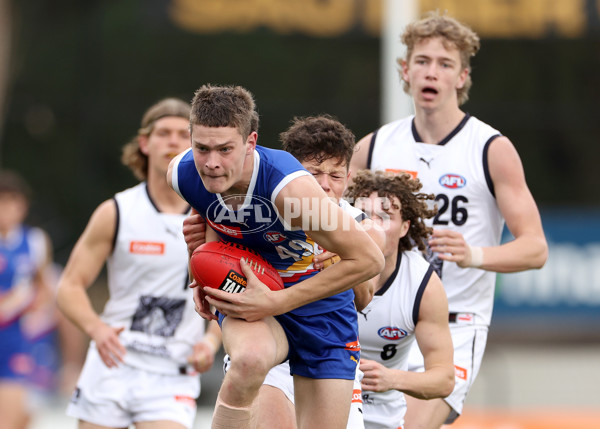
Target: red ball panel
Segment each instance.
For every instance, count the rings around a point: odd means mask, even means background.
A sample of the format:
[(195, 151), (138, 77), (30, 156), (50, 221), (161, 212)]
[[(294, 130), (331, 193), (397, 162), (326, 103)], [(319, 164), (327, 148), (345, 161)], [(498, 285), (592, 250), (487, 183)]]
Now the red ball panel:
[(242, 245), (228, 242), (216, 241), (206, 243), (198, 247), (193, 253), (190, 260), (191, 271), (194, 278), (199, 285), (220, 289), (233, 293), (239, 293), (246, 289), (247, 280), (241, 269), (240, 261), (242, 257), (246, 260), (259, 280), (273, 290), (283, 290), (283, 282), (276, 269), (267, 261), (257, 253)]

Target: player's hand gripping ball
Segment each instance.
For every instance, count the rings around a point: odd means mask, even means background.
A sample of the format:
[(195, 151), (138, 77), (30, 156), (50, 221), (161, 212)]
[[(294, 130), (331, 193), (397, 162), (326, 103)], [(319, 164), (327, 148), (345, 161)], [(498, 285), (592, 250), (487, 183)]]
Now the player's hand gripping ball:
[(190, 266), (193, 277), (200, 286), (206, 286), (232, 293), (244, 292), (247, 284), (247, 280), (242, 271), (239, 259), (244, 258), (259, 280), (272, 290), (280, 290), (284, 288), (283, 282), (278, 272), (272, 265), (256, 252), (242, 245), (229, 242), (215, 241), (205, 243), (197, 248), (193, 253), (190, 260)]

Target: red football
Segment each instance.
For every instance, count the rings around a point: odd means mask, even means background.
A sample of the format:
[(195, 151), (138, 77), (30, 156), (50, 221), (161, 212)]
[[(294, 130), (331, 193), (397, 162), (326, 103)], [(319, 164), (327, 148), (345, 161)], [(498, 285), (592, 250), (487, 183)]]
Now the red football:
[(272, 290), (283, 290), (283, 281), (275, 268), (261, 256), (254, 251), (242, 245), (229, 242), (215, 241), (205, 243), (197, 248), (193, 253), (190, 260), (191, 271), (194, 278), (199, 285), (220, 289), (232, 293), (238, 293), (244, 291), (248, 280), (243, 274), (239, 261), (243, 257), (253, 270), (258, 279)]

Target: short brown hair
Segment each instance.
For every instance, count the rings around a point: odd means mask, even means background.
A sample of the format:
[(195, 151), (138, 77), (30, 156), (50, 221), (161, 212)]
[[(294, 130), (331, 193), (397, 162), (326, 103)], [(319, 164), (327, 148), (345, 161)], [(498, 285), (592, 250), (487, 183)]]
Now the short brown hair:
[[(437, 10), (434, 12), (429, 12), (423, 19), (410, 23), (406, 28), (401, 37), (402, 43), (407, 47), (406, 56), (406, 62), (410, 60), (415, 45), (424, 40), (429, 38), (440, 37), (444, 39), (444, 47), (453, 46), (457, 48), (460, 56), (462, 69), (470, 69), (470, 58), (476, 55), (480, 47), (480, 40), (477, 34), (466, 25), (449, 16), (440, 14)], [(459, 105), (464, 104), (468, 99), (468, 93), (472, 85), (471, 75), (469, 74), (462, 88), (457, 89), (457, 96)], [(404, 91), (408, 94), (410, 86), (409, 83), (405, 81), (403, 85)], [(398, 57), (397, 62), (401, 67), (403, 59)]]
[(190, 120), (190, 126), (199, 125), (209, 127), (233, 127), (237, 129), (241, 135), (245, 138), (253, 132), (258, 131), (259, 119), (253, 95), (247, 90), (240, 86), (213, 86), (209, 84), (203, 86), (196, 91), (192, 101)]
[(289, 129), (280, 134), (283, 149), (291, 154), (301, 162), (314, 160), (320, 163), (328, 159), (338, 159), (348, 167), (354, 151), (355, 143), (355, 135), (341, 123), (330, 115), (321, 115), (312, 117), (295, 117)]
[(409, 250), (416, 245), (421, 252), (426, 249), (428, 237), (432, 234), (432, 228), (425, 225), (424, 220), (433, 217), (438, 209), (429, 209), (426, 201), (434, 199), (434, 195), (421, 193), (422, 184), (418, 179), (414, 179), (407, 173), (396, 174), (391, 172), (364, 170), (359, 170), (353, 180), (353, 184), (346, 189), (346, 196), (353, 201), (361, 197), (369, 197), (374, 191), (381, 197), (388, 197), (392, 202), (395, 196), (401, 203), (400, 209), (403, 220), (410, 220), (410, 226), (407, 234), (400, 239), (399, 251)]
[(155, 123), (160, 119), (166, 117), (180, 117), (189, 120), (190, 112), (190, 108), (189, 104), (182, 100), (177, 98), (165, 98), (156, 103), (146, 110), (142, 118), (140, 128), (137, 135), (131, 140), (123, 146), (121, 160), (123, 164), (130, 168), (137, 179), (142, 180), (146, 180), (148, 172), (148, 159), (147, 155), (143, 154), (139, 146), (139, 136), (148, 136), (153, 132)]

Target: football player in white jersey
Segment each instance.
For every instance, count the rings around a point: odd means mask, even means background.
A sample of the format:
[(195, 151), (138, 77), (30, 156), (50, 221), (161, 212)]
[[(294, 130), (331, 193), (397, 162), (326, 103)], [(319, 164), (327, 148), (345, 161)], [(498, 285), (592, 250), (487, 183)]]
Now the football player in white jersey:
[[(196, 412), (196, 399), (200, 392), (200, 373), (210, 369), (217, 348), (220, 344), (220, 331), (216, 323), (210, 325), (206, 334), (203, 320), (194, 312), (193, 293), (188, 287), (187, 250), (182, 234), (182, 222), (189, 212), (189, 206), (167, 185), (166, 174), (170, 160), (190, 145), (189, 122), (190, 106), (180, 99), (167, 98), (153, 105), (144, 114), (138, 135), (124, 147), (122, 160), (142, 182), (104, 202), (96, 209), (71, 254), (60, 281), (58, 291), (58, 304), (63, 313), (92, 338), (85, 364), (66, 413), (78, 419), (80, 428), (122, 428), (134, 425), (139, 428), (192, 428)], [(86, 290), (95, 280), (105, 262), (107, 263), (109, 299), (101, 316), (94, 311)]]
[[(355, 143), (353, 134), (338, 121), (326, 114), (316, 117), (296, 118), (290, 128), (281, 134), (283, 149), (292, 154), (316, 179), (328, 196), (337, 202), (368, 230), (370, 235), (380, 247), (384, 247), (385, 239), (382, 229), (372, 228), (373, 223), (362, 211), (354, 208), (342, 198), (349, 176), (349, 163), (353, 153)], [(285, 362), (271, 369), (259, 391), (256, 418), (262, 429), (296, 429), (293, 378), (290, 374), (289, 364)], [(184, 235), (190, 252), (200, 245), (204, 243), (205, 224), (201, 216), (195, 213), (184, 221)], [(347, 429), (364, 429), (360, 382), (361, 374), (358, 370), (355, 383)], [(356, 308), (362, 310), (372, 299), (377, 277), (353, 287)], [(329, 256), (326, 263), (322, 258), (315, 257), (315, 266), (320, 269), (331, 263)], [(225, 356), (225, 369), (228, 365), (228, 356)]]
[[(407, 427), (438, 428), (445, 422), (451, 423), (462, 411), (463, 403), (480, 367), (492, 311), (496, 272), (513, 272), (542, 267), (547, 259), (547, 246), (538, 209), (526, 182), (521, 160), (511, 141), (492, 128), (459, 108), (467, 99), (470, 86), (470, 59), (480, 47), (479, 37), (469, 28), (448, 16), (433, 13), (406, 26), (402, 39), (407, 48), (406, 58), (398, 60), (405, 91), (413, 97), (416, 115), (390, 123), (360, 140), (351, 163), (351, 171), (366, 169), (408, 172), (422, 181), (424, 192), (435, 194), (439, 211), (431, 223), (434, 231), (429, 243), (430, 261), (439, 273), (448, 297), (450, 326), (453, 337), (455, 369), (455, 389), (448, 398), (424, 401), (408, 397)], [(423, 368), (422, 356), (414, 346), (409, 368), (417, 371)], [(499, 245), (504, 221), (514, 238), (511, 242)]]
[[(432, 194), (418, 193), (422, 185), (407, 174), (397, 175), (390, 173), (362, 170), (353, 178), (353, 183), (348, 189), (346, 195), (355, 205), (369, 215), (373, 221), (386, 232), (385, 255), (386, 265), (379, 278), (372, 301), (359, 314), (359, 336), (362, 348), (360, 367), (364, 374), (362, 382), (364, 420), (366, 429), (393, 429), (404, 427), (406, 404), (403, 392), (423, 399), (442, 398), (448, 395), (454, 387), (453, 348), (447, 315), (448, 307), (446, 295), (441, 282), (431, 265), (413, 247), (424, 250), (432, 230), (423, 221), (434, 216), (435, 211), (428, 208), (427, 201), (434, 198)], [(422, 372), (408, 372), (408, 360), (410, 349), (416, 342), (424, 357), (426, 369)]]

